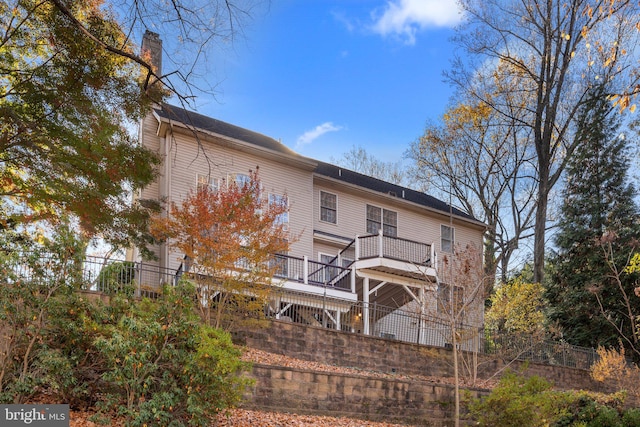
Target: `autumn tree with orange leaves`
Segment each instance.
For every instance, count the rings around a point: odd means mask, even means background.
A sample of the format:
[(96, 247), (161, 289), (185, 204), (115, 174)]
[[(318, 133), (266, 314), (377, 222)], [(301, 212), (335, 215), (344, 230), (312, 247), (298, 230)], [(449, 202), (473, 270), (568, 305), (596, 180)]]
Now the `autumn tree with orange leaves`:
[(205, 186), (189, 194), (180, 204), (172, 203), (165, 217), (155, 217), (152, 223), (152, 233), (158, 238), (166, 241), (170, 249), (183, 255), (188, 265), (188, 277), (197, 283), (201, 312), (204, 321), (218, 328), (230, 329), (234, 325), (250, 323), (262, 317), (265, 304), (270, 293), (278, 283), (272, 278), (285, 268), (286, 259), (277, 255), (287, 252), (293, 238), (289, 235), (284, 219), (288, 212), (286, 197), (263, 197), (258, 172), (250, 172), (250, 181), (241, 186), (234, 181), (215, 191)]

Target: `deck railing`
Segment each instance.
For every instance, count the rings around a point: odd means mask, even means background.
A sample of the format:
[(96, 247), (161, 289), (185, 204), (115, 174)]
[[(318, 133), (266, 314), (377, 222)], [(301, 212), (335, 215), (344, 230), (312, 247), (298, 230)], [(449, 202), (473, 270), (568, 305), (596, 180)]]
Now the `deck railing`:
[(310, 260), (306, 257), (297, 257), (286, 255), (277, 255), (275, 261), (278, 266), (276, 273), (276, 278), (283, 279), (304, 284), (333, 288), (347, 291), (351, 291), (353, 287), (351, 280), (351, 269), (337, 265), (334, 262), (326, 263)]
[(427, 266), (435, 266), (434, 259), (435, 255), (430, 244), (394, 237), (384, 235), (380, 232), (379, 234), (362, 236), (356, 238), (354, 243), (355, 249), (355, 259), (358, 260), (374, 258), (385, 258), (408, 262), (413, 264)]

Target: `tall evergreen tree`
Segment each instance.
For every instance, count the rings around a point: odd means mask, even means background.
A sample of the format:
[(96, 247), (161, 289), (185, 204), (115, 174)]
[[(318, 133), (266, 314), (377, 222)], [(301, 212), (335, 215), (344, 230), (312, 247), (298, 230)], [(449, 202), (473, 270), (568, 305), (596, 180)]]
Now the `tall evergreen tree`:
[[(548, 318), (561, 328), (564, 339), (573, 344), (586, 346), (617, 345), (619, 336), (612, 324), (621, 325), (624, 333), (630, 333), (624, 321), (624, 308), (619, 289), (608, 275), (610, 271), (599, 243), (604, 233), (614, 233), (617, 237), (614, 243), (617, 256), (626, 257), (629, 251), (624, 249), (640, 231), (638, 224), (639, 210), (634, 201), (635, 189), (627, 180), (629, 161), (627, 150), (628, 142), (620, 132), (620, 124), (602, 86), (593, 90), (588, 101), (580, 111), (576, 136), (579, 140), (575, 154), (567, 165), (566, 182), (558, 231), (555, 237), (557, 251), (551, 258), (551, 272), (547, 282), (545, 295), (549, 302)], [(633, 296), (633, 283), (626, 277), (625, 289)], [(640, 297), (635, 302), (640, 314)], [(625, 260), (619, 260), (621, 265), (625, 265)], [(601, 309), (596, 293), (602, 303)]]

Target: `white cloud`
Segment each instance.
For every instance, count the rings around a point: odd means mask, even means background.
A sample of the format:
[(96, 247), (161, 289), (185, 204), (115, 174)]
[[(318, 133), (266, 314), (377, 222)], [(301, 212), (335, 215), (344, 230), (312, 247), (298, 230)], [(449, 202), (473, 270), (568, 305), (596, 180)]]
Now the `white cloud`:
[(299, 147), (312, 143), (313, 141), (326, 133), (334, 131), (338, 131), (343, 128), (340, 126), (336, 126), (331, 122), (326, 122), (317, 126), (313, 129), (307, 131), (299, 137), (298, 137), (296, 146)]
[(388, 0), (385, 6), (372, 12), (373, 24), (371, 28), (374, 32), (384, 36), (392, 35), (397, 36), (404, 40), (406, 44), (413, 45), (416, 39), (416, 33), (428, 27), (453, 27), (461, 21), (462, 15), (456, 0)]

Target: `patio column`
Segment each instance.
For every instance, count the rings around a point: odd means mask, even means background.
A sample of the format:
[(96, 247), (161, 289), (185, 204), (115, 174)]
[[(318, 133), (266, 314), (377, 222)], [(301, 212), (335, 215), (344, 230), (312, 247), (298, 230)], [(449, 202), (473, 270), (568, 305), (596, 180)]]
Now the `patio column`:
[(369, 278), (364, 276), (363, 281), (363, 333), (366, 335), (370, 335), (369, 314), (369, 298), (370, 294), (369, 289)]

